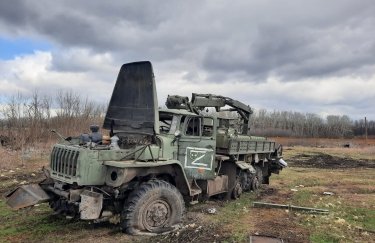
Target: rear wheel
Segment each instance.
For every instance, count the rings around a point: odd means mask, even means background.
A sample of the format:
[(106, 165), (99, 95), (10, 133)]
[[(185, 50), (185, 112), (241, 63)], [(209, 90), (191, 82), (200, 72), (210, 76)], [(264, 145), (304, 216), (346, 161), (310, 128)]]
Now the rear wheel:
[(261, 167), (259, 166), (254, 166), (254, 167), (256, 171), (256, 172), (255, 176), (257, 180), (258, 185), (257, 189), (258, 188), (262, 185), (260, 184), (263, 184), (263, 172)]
[(237, 180), (235, 186), (232, 191), (232, 195), (231, 195), (233, 199), (237, 199), (240, 198), (241, 194), (242, 194), (243, 190), (242, 186), (239, 180)]
[(260, 185), (259, 182), (258, 178), (255, 174), (255, 176), (253, 176), (251, 184), (251, 189), (252, 191), (256, 191), (258, 190)]
[(151, 180), (142, 184), (130, 194), (128, 199), (124, 206), (121, 216), (121, 227), (123, 231), (132, 234), (162, 233), (174, 230), (181, 222), (185, 208), (183, 199), (181, 193), (174, 186), (167, 182), (159, 180)]

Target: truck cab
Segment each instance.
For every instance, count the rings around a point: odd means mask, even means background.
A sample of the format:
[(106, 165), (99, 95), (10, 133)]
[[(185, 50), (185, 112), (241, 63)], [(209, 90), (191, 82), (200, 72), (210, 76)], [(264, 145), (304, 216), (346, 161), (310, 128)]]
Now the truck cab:
[(166, 140), (169, 142), (163, 144), (162, 151), (169, 151), (168, 156), (170, 158), (177, 159), (182, 165), (186, 174), (189, 179), (211, 179), (215, 177), (215, 169), (217, 165), (215, 158), (216, 142), (217, 118), (212, 116), (203, 116), (183, 110), (171, 109), (163, 109), (159, 111), (160, 123), (159, 121), (160, 133), (158, 137), (162, 140)]

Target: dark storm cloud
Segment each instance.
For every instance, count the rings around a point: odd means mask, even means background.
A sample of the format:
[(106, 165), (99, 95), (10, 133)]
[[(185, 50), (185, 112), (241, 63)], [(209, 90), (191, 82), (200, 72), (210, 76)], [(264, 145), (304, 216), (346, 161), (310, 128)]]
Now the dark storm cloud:
[(15, 0), (13, 1), (1, 1), (0, 4), (0, 19), (13, 27), (24, 28), (26, 25), (28, 20), (36, 19), (39, 15), (30, 10), (27, 5), (27, 2), (20, 0)]
[[(375, 31), (374, 6), (352, 9), (352, 12), (348, 12), (352, 6), (348, 5), (344, 8), (337, 7), (337, 14), (332, 13), (332, 19), (321, 15), (314, 16), (305, 9), (306, 14), (312, 19), (294, 19), (284, 21), (258, 24), (255, 30), (248, 30), (254, 32), (252, 37), (247, 39), (247, 42), (233, 44), (234, 42), (208, 48), (203, 60), (203, 65), (208, 71), (225, 73), (242, 71), (250, 79), (261, 81), (272, 75), (285, 80), (294, 80), (302, 78), (340, 76), (351, 74), (365, 75), (369, 73), (358, 72), (360, 68), (369, 65), (374, 65), (375, 61), (374, 50), (375, 42), (374, 35)], [(322, 19), (326, 19), (326, 25), (323, 25)], [(339, 19), (341, 10), (342, 15)]]
[[(319, 78), (350, 75), (368, 75), (375, 62), (374, 50), (375, 46), (375, 4), (371, 1), (350, 1), (346, 0), (328, 1), (239, 1), (234, 2), (214, 1), (84, 1), (16, 1), (9, 2), (3, 1), (0, 4), (0, 29), (5, 33), (16, 36), (27, 33), (47, 38), (62, 50), (70, 48), (86, 48), (94, 54), (110, 53), (115, 59), (114, 63), (149, 59), (160, 63), (175, 61), (191, 73), (184, 76), (188, 80), (194, 81), (201, 72), (207, 72), (207, 80), (216, 82), (234, 79), (260, 82), (272, 76), (288, 81), (314, 77)], [(63, 58), (55, 58), (53, 62), (54, 69), (78, 71), (91, 68), (85, 64), (80, 65)]]

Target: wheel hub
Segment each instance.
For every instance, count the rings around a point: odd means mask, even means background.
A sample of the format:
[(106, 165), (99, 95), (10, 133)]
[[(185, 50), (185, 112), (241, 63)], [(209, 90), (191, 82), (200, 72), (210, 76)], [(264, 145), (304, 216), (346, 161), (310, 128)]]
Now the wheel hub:
[(165, 201), (161, 200), (156, 200), (147, 206), (144, 216), (144, 223), (145, 227), (149, 230), (155, 229), (156, 228), (165, 226), (168, 222), (170, 215), (170, 207)]

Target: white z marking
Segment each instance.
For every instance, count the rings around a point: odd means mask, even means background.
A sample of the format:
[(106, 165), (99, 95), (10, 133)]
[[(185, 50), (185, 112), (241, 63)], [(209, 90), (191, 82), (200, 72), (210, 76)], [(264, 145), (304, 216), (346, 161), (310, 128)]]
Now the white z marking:
[[(206, 167), (209, 165), (202, 163), (198, 163), (199, 160), (203, 158), (206, 154), (204, 152), (204, 154), (192, 161), (191, 162), (192, 165), (202, 166)], [(192, 151), (190, 152), (194, 152), (196, 151)]]
[[(200, 148), (191, 147), (187, 147), (186, 149), (185, 162), (185, 168), (192, 168), (208, 170), (212, 170), (213, 156), (213, 151), (212, 149)], [(212, 153), (208, 162), (208, 164), (204, 163), (199, 163), (199, 160), (203, 159), (207, 154), (208, 153), (212, 152), (210, 153)], [(189, 157), (192, 161), (189, 162)]]

